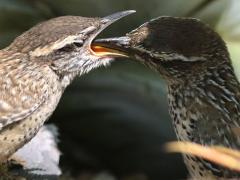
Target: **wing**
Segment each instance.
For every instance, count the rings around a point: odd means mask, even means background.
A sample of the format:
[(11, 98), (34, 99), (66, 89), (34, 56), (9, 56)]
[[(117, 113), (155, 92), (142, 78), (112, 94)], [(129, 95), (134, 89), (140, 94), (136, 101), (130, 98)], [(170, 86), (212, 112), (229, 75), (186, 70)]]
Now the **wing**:
[(188, 106), (189, 111), (194, 113), (192, 114), (197, 114), (197, 119), (195, 126), (194, 135), (196, 142), (203, 144), (210, 145), (221, 145), (232, 148), (240, 150), (240, 139), (237, 135), (235, 129), (240, 128), (240, 89), (236, 86), (231, 85), (225, 86), (221, 86), (217, 87), (213, 85), (208, 85), (205, 91), (205, 96), (199, 96), (200, 105), (196, 100), (194, 105)]
[[(210, 105), (208, 106), (202, 107), (198, 107), (198, 112), (204, 112), (204, 114), (199, 114), (198, 119), (195, 126), (195, 131), (194, 137), (196, 137), (196, 141), (202, 144), (209, 145), (222, 145), (228, 147), (240, 149), (240, 142), (234, 130), (234, 129), (239, 128), (240, 116), (235, 116), (238, 115), (233, 113), (237, 111), (226, 111), (217, 109)], [(234, 104), (231, 108), (235, 108)]]
[(19, 59), (16, 57), (7, 57), (0, 59), (0, 130), (6, 126), (14, 122), (19, 121), (25, 118), (30, 115), (39, 108), (42, 103), (46, 100), (48, 92), (47, 91), (46, 81), (44, 77), (44, 73), (40, 71), (39, 65), (36, 63), (32, 63), (26, 59), (27, 57)]
[[(198, 119), (196, 123), (193, 131), (194, 133), (193, 137), (194, 137), (193, 141), (205, 145), (220, 145), (231, 148), (236, 149), (240, 149), (240, 141), (239, 137), (234, 129), (238, 129), (240, 122), (240, 117), (239, 113), (240, 107), (239, 103), (240, 101), (239, 94), (235, 93), (236, 96), (227, 96), (222, 94), (217, 97), (209, 97), (201, 102), (200, 106), (196, 104), (192, 105), (189, 110), (198, 113)], [(234, 173), (229, 170), (214, 164), (202, 159), (198, 159), (204, 167), (210, 170), (217, 176), (224, 176), (224, 177)], [(217, 93), (214, 95), (217, 96)]]

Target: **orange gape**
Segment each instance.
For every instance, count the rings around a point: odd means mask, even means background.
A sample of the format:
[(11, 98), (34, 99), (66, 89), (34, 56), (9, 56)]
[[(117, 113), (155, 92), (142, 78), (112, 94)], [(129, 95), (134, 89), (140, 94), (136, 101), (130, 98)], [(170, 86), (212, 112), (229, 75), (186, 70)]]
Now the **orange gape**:
[(92, 45), (91, 48), (94, 52), (98, 54), (99, 53), (104, 53), (112, 51), (113, 50), (100, 46), (96, 46)]
[(94, 55), (103, 56), (109, 56), (107, 55), (115, 56), (120, 57), (118, 56), (128, 57), (124, 52), (118, 51), (118, 50), (105, 47), (96, 45), (91, 45), (91, 47), (92, 51), (96, 54)]

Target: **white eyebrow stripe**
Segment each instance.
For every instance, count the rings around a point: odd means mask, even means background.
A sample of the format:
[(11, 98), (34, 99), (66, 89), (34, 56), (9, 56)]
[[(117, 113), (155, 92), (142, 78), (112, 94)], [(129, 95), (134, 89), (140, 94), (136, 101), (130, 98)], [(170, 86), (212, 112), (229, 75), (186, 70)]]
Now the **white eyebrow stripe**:
[(94, 26), (91, 26), (87, 28), (80, 32), (80, 34), (87, 34), (96, 30), (98, 28)]
[(54, 50), (59, 49), (67, 45), (68, 44), (70, 44), (74, 42), (79, 42), (79, 40), (81, 37), (81, 35), (73, 35), (69, 36), (64, 39), (59, 40), (49, 45), (47, 45), (43, 47), (39, 48), (41, 47), (36, 48), (35, 50), (30, 52), (30, 56), (37, 57), (47, 55), (53, 52)]
[(165, 61), (177, 60), (176, 59), (183, 61), (184, 62), (192, 62), (201, 61), (205, 61), (206, 59), (205, 57), (201, 57), (193, 56), (187, 57), (183, 55), (176, 53), (174, 53), (170, 54), (165, 52), (161, 52), (161, 54), (157, 54), (157, 52), (152, 52), (148, 50), (141, 46), (138, 46), (133, 49), (135, 49), (141, 51), (141, 52), (149, 54), (151, 57), (164, 60)]
[(35, 50), (30, 52), (30, 56), (35, 57), (43, 56), (48, 55), (54, 51), (54, 50), (59, 49), (65, 46), (74, 42), (78, 42), (83, 43), (83, 41), (81, 41), (82, 37), (86, 34), (90, 33), (96, 30), (98, 28), (94, 26), (90, 26), (82, 31), (77, 35), (71, 35), (63, 39), (57, 41), (51, 44), (40, 48), (41, 47), (36, 48)]
[(166, 61), (176, 60), (180, 60), (186, 62), (191, 62), (202, 61), (206, 60), (206, 58), (202, 57), (193, 56), (187, 57), (183, 55), (175, 53), (171, 54), (161, 54), (158, 56), (157, 56), (154, 54), (153, 53), (153, 57), (158, 57), (162, 58)]

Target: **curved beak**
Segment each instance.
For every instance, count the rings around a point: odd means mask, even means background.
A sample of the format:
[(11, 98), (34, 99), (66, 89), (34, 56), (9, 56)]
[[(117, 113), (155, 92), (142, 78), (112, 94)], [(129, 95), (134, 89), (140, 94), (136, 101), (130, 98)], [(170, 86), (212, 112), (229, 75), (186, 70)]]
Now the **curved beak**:
[[(101, 18), (100, 21), (101, 26), (100, 27), (97, 31), (97, 32), (92, 35), (88, 40), (87, 44), (90, 46), (95, 37), (100, 33), (106, 28), (113, 23), (119, 20), (124, 17), (134, 13), (137, 11), (133, 10), (126, 10), (128, 11), (123, 11), (115, 13), (105, 17)], [(94, 51), (93, 51), (94, 53), (96, 52)]]
[(127, 53), (125, 53), (120, 49), (124, 49), (123, 48), (122, 44), (127, 45), (129, 44), (129, 38), (125, 37), (115, 38), (110, 38), (95, 40), (92, 44), (92, 40), (107, 27), (118, 20), (124, 17), (136, 12), (135, 10), (127, 10), (129, 11), (124, 11), (115, 13), (111, 15), (101, 18), (102, 27), (101, 27), (95, 35), (90, 39), (91, 49), (95, 55), (99, 56), (114, 57), (128, 57)]
[(135, 13), (137, 11), (133, 10), (129, 10), (125, 11), (117, 12), (116, 13), (103, 17), (101, 21), (103, 24), (106, 24), (105, 28), (106, 27), (111, 24), (120, 19), (131, 14)]

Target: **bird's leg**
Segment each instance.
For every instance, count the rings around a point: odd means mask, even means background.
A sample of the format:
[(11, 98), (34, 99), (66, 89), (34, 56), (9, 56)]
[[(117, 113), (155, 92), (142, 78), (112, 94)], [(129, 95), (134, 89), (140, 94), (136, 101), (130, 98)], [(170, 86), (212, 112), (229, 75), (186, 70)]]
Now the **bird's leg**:
[(9, 171), (9, 162), (7, 161), (8, 162), (0, 163), (0, 177), (6, 178), (7, 179), (11, 179), (13, 177)]
[(11, 172), (11, 169), (16, 169), (23, 166), (20, 164), (19, 163), (17, 160), (11, 158), (11, 159), (8, 160), (2, 163), (0, 163), (0, 178), (1, 180), (3, 179), (7, 179), (11, 180), (14, 179), (18, 179), (18, 177)]

